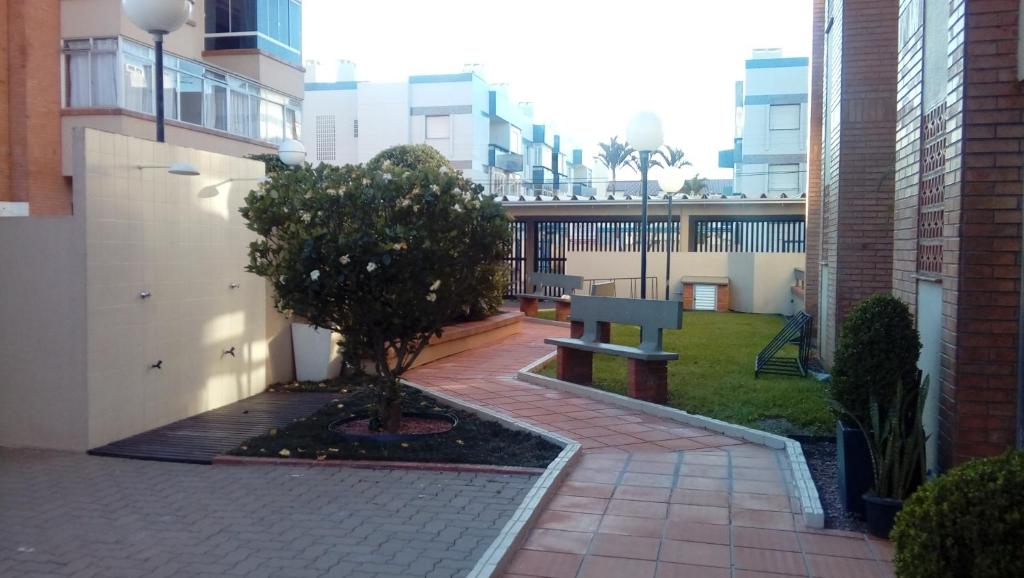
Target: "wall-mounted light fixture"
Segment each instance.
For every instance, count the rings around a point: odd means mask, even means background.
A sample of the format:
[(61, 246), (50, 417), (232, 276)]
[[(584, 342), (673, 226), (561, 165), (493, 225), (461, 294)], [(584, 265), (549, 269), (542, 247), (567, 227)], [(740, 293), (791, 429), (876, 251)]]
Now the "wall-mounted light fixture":
[(196, 176), (200, 175), (199, 170), (193, 165), (189, 163), (180, 162), (167, 165), (136, 165), (135, 168), (140, 170), (147, 169), (166, 169), (169, 174), (188, 176)]

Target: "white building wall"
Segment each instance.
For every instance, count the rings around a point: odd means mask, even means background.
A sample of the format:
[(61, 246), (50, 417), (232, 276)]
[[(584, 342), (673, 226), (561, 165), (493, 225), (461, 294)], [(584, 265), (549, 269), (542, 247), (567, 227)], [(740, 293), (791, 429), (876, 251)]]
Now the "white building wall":
[(407, 83), (360, 83), (358, 87), (358, 103), (357, 112), (359, 123), (358, 154), (357, 162), (364, 163), (383, 150), (392, 146), (411, 143), (409, 118), (410, 112), (410, 95)]

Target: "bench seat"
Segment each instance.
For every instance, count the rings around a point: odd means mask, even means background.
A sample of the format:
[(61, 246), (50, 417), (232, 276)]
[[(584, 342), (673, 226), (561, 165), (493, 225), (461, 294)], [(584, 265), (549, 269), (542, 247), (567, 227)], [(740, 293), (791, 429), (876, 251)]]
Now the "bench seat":
[(560, 297), (551, 296), (540, 294), (517, 294), (516, 297), (520, 299), (534, 299), (542, 301), (550, 301), (564, 303), (569, 303), (571, 299)]
[(605, 343), (592, 343), (573, 338), (545, 338), (544, 343), (593, 353), (606, 354), (645, 361), (670, 361), (679, 359), (679, 353), (661, 351), (649, 352), (634, 347)]

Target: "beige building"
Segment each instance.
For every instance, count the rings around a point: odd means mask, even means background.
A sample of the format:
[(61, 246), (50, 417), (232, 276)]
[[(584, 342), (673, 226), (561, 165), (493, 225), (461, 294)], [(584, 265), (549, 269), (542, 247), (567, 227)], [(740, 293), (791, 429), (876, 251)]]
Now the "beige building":
[[(155, 143), (155, 69), (153, 39), (124, 16), (120, 0), (0, 0), (0, 102), (0, 309), (0, 445), (85, 450), (247, 397), (294, 374), (286, 321), (270, 307), (264, 281), (244, 271), (251, 236), (237, 210), (263, 173), (263, 164), (241, 158), (252, 153), (273, 153), (282, 138), (300, 138), (302, 85), (301, 52), (301, 1), (274, 0), (275, 13), (257, 13), (271, 3), (239, 4), (231, 11), (229, 0), (195, 0), (190, 20), (165, 39), (166, 143)], [(198, 171), (198, 177), (168, 173), (169, 165), (186, 162)]]

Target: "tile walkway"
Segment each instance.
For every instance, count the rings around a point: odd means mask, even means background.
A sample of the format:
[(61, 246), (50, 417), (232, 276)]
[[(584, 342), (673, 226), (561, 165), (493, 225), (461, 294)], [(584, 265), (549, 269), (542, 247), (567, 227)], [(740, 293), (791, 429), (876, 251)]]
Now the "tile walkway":
[(406, 376), (412, 381), (497, 410), (579, 441), (586, 451), (509, 565), (507, 577), (532, 576), (555, 578), (649, 578), (715, 577), (746, 578), (791, 576), (843, 578), (892, 576), (890, 544), (855, 533), (806, 529), (792, 489), (786, 456), (782, 452), (647, 415), (515, 380), (516, 371), (552, 350), (542, 339), (567, 333), (563, 328), (526, 322), (524, 332), (492, 346), (470, 351), (415, 369)]
[(468, 473), (267, 466), (208, 466), (88, 456), (76, 453), (0, 448), (0, 577), (15, 578), (34, 576), (117, 577), (278, 577), (333, 576), (348, 578), (444, 577), (465, 576), (490, 545), (532, 485), (536, 477)]

